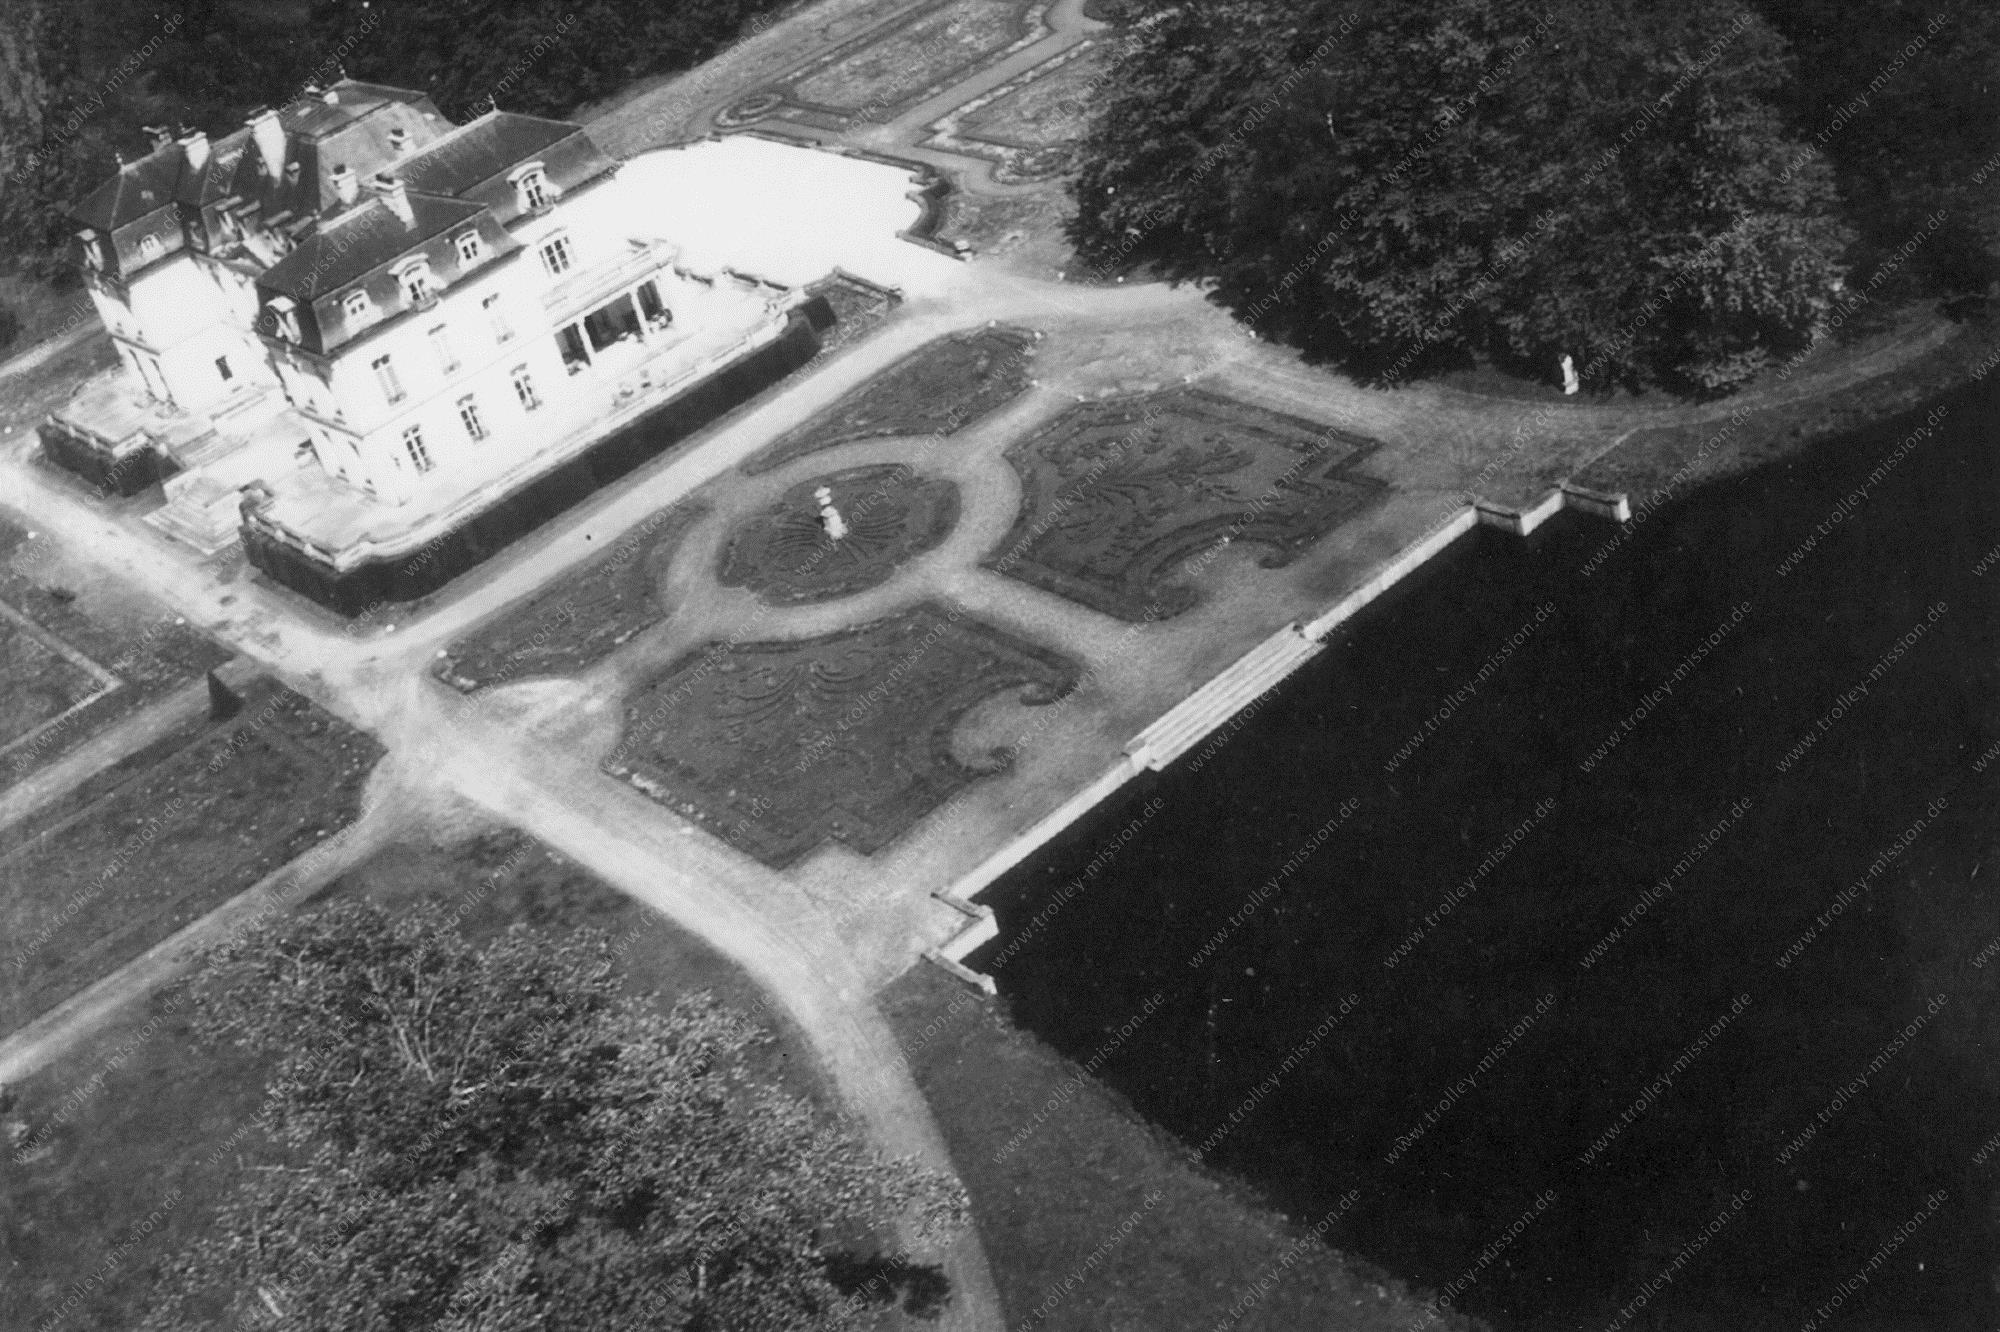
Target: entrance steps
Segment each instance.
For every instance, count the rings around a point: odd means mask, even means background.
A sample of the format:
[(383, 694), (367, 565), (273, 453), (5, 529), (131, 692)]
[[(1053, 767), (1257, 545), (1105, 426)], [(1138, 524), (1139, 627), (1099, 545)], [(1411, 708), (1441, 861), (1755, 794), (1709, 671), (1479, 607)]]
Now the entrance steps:
[(1301, 625), (1293, 621), (1266, 639), (1150, 725), (1126, 746), (1126, 753), (1141, 765), (1156, 772), (1166, 767), (1320, 652), (1325, 645), (1306, 634)]
[(198, 472), (179, 474), (167, 482), (168, 503), (143, 517), (146, 522), (164, 534), (206, 556), (215, 554), (235, 542), (239, 534), (241, 497), (238, 488)]

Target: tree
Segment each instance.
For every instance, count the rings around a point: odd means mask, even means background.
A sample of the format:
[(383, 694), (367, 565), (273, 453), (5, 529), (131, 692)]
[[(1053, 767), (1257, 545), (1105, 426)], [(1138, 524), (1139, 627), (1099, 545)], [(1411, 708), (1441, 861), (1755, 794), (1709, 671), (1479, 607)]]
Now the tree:
[(1330, 0), (1289, 12), (1272, 0), (1174, 4), (1141, 21), (1125, 42), (1112, 97), (1084, 143), (1072, 235), (1085, 259), (1105, 270), (1145, 263), (1170, 279), (1212, 282), (1214, 296), (1257, 329), (1387, 382), (1477, 352), (1545, 376), (1569, 353), (1594, 386), (1658, 382), (1703, 392), (1735, 388), (1775, 357), (1808, 345), (1837, 295), (1847, 243), (1828, 171), (1793, 150), (1767, 100), (1789, 69), (1783, 41), (1733, 0), (1653, 8), (1637, 0), (1584, 0), (1561, 18), (1493, 0), (1400, 1), (1364, 8)]
[(487, 98), (497, 96), (505, 109), (550, 116), (569, 116), (580, 105), (613, 94), (639, 78), (691, 67), (736, 37), (746, 19), (777, 7), (778, 0), (406, 0), (393, 6), (361, 0), (316, 0), (309, 28), (317, 45), (334, 50), (349, 34), (366, 33), (349, 56), (349, 71), (359, 77), (425, 90), (447, 116), (459, 119), (483, 110)]
[[(438, 908), (389, 917), (372, 905), (346, 903), (262, 933), (198, 989), (197, 1038), (239, 1044), (276, 1060), (263, 1123), (288, 1159), (269, 1169), (254, 1168), (204, 1239), (170, 1265), (151, 1330), (210, 1328), (222, 1314), (285, 1326), (355, 1329), (777, 1329), (854, 1327), (868, 1301), (847, 1297), (835, 1279), (869, 1267), (851, 1256), (872, 1231), (914, 1206), (929, 1230), (963, 1222), (964, 1200), (954, 1183), (909, 1164), (879, 1162), (839, 1129), (820, 1126), (809, 1107), (749, 1078), (739, 1056), (763, 1034), (702, 996), (666, 1012), (620, 995), (609, 940), (589, 932), (557, 940), (517, 930), (482, 950), (467, 943)], [(940, 1282), (934, 1272), (888, 1263), (900, 1277)]]
[[(1864, 245), (1854, 271), (1872, 285), (1882, 276), (1874, 298), (1985, 293), (2000, 274), (2000, 213), (1994, 206), (2000, 179), (2000, 8), (1981, 0), (1754, 0), (1760, 13), (1793, 45), (1798, 73), (1782, 94), (1782, 105), (1808, 151), (1829, 161)], [(1883, 262), (1916, 236), (1925, 238), (1920, 246), (1882, 271)], [(1935, 229), (1926, 220), (1936, 209), (1946, 214)]]

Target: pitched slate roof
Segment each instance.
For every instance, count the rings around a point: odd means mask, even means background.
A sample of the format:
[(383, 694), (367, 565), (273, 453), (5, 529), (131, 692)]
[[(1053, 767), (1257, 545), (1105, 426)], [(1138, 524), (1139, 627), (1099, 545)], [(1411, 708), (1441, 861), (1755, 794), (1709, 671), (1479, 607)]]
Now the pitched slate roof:
[(582, 127), (573, 123), (495, 110), (440, 137), (398, 165), (397, 171), (413, 188), (440, 194), (458, 195), (583, 132)]
[(240, 128), (211, 142), (209, 156), (201, 169), (182, 172), (175, 196), (179, 202), (198, 208), (217, 201), (229, 193), (239, 163), (250, 138), (248, 128)]
[(184, 163), (182, 147), (170, 142), (144, 157), (122, 165), (115, 176), (84, 197), (71, 210), (71, 216), (83, 224), (109, 232), (173, 202)]
[(429, 143), (451, 128), (425, 94), (344, 80), (319, 94), (300, 97), (279, 110), (279, 123), (285, 135), (285, 160), (273, 176), (252, 133), (230, 189), (255, 205), (266, 219), (285, 214), (299, 218), (324, 213), (338, 204), (331, 176), (342, 165), (364, 179), (396, 163), (399, 155), (390, 142), (393, 130), (403, 131), (407, 151)]
[(259, 285), (306, 302), (345, 285), (375, 269), (417, 249), (440, 234), (478, 216), (482, 210), (479, 204), (429, 195), (409, 193), (412, 222), (406, 225), (381, 198), (369, 198), (335, 217), (323, 219), (318, 228), (259, 278)]

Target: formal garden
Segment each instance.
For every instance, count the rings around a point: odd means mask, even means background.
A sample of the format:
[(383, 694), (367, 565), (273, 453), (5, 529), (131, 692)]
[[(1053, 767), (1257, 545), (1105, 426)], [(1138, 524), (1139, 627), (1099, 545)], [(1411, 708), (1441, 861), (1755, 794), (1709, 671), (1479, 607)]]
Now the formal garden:
[(716, 577), (723, 587), (745, 587), (769, 605), (782, 605), (836, 600), (885, 583), (902, 565), (939, 545), (953, 530), (959, 515), (958, 488), (951, 482), (917, 473), (903, 464), (880, 464), (847, 469), (798, 482), (770, 505), (740, 521), (728, 539)]
[(445, 649), (433, 669), (439, 678), (467, 693), (536, 676), (573, 674), (589, 669), (638, 634), (666, 619), (673, 608), (663, 600), (662, 584), (667, 568), (689, 531), (708, 513), (705, 505), (690, 501), (650, 514), (610, 548), (486, 620)]
[(925, 0), (874, 29), (812, 59), (732, 107), (726, 117), (735, 123), (774, 115), (824, 127), (843, 127), (859, 122), (886, 122), (995, 60), (1044, 36), (1038, 0)]
[(751, 474), (772, 471), (808, 454), (863, 439), (902, 436), (948, 437), (976, 422), (1025, 391), (1031, 380), (1037, 333), (996, 325), (938, 339), (885, 370), (798, 429), (786, 433), (746, 462), (742, 469)]
[(1022, 478), (1023, 501), (1013, 529), (984, 563), (999, 572), (1126, 620), (1147, 620), (1183, 613), (1198, 602), (1196, 589), (1175, 579), (1176, 570), (1204, 548), (1240, 543), (1263, 547), (1266, 568), (1284, 564), (1382, 495), (1387, 487), (1361, 470), (1374, 446), (1353, 436), (1199, 390), (1169, 390), (1158, 394), (1081, 404), (1008, 448), (1006, 457)]
[(1072, 686), (1077, 668), (1065, 658), (948, 606), (926, 601), (896, 614), (808, 639), (709, 643), (682, 656), (626, 699), (624, 733), (606, 769), (765, 864), (782, 868), (831, 839), (866, 855), (888, 844), (956, 792), (1007, 763), (1004, 752), (971, 767), (953, 753), (952, 732), (970, 708), (990, 697), (1015, 690), (1026, 705), (1051, 703)]

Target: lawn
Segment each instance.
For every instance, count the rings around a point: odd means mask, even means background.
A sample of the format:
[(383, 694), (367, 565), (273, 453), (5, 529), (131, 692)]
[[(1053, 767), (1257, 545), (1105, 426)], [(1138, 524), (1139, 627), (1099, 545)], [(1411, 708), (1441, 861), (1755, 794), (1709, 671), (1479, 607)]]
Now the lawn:
[[(997, 1008), (931, 967), (919, 965), (889, 987), (880, 1000), (939, 1123), (972, 1203), (1010, 1329), (1240, 1329), (1244, 1332), (1410, 1332), (1414, 1328), (1458, 1332), (1482, 1325), (1451, 1314), (1427, 1322), (1425, 1298), (1371, 1265), (1308, 1237), (1325, 1217), (1290, 1221), (1255, 1200), (1239, 1182), (1189, 1163), (1185, 1148), (1064, 1057), (1011, 1025)], [(1329, 1244), (1343, 1234), (1338, 1218), (1324, 1229)]]
[(380, 746), (274, 682), (260, 680), (246, 693), (241, 711), (227, 722), (198, 721), (130, 757), (0, 834), (0, 936), (8, 940), (9, 963), (0, 974), (0, 1030), (11, 1031), (239, 893), (351, 819)]
[(1820, 439), (1843, 435), (1904, 412), (1914, 411), (1953, 387), (1968, 382), (2000, 349), (2000, 328), (1990, 319), (1970, 326), (1907, 366), (1799, 401), (1738, 409), (1713, 421), (1640, 428), (1574, 478), (1577, 484), (1596, 489), (1628, 492), (1635, 508), (1650, 497), (1686, 493), (1688, 481), (1742, 473), (1802, 451)]
[(998, 325), (942, 338), (930, 343), (857, 388), (812, 421), (783, 436), (742, 465), (751, 474), (770, 471), (808, 454), (860, 439), (888, 436), (951, 435), (1027, 389), (1037, 333)]
[(433, 669), (440, 679), (467, 693), (533, 676), (577, 674), (600, 662), (635, 635), (666, 619), (673, 607), (660, 595), (666, 570), (688, 531), (709, 511), (703, 503), (682, 501), (651, 514), (602, 555), (562, 576), (479, 625), (448, 647)]
[[(0, 511), (0, 600), (41, 630), (34, 635), (0, 611), (0, 638), (11, 632), (64, 643), (117, 678), (119, 684), (29, 738), (0, 723), (0, 744), (14, 746), (0, 757), (0, 788), (53, 761), (98, 730), (152, 702), (229, 659), (230, 652), (182, 619), (105, 579), (42, 536), (31, 538), (25, 522)], [(0, 646), (8, 655), (6, 675), (0, 682), (0, 717), (18, 721), (48, 708), (56, 699), (96, 693), (96, 681), (81, 695), (74, 694), (86, 672), (41, 641), (36, 647)]]
[[(150, 1268), (199, 1233), (244, 1169), (277, 1158), (254, 1122), (269, 1069), (234, 1051), (197, 1051), (188, 1038), (188, 1008), (171, 990), (63, 1061), (23, 1082), (0, 1112), (10, 1149), (0, 1162), (0, 1330), (28, 1329), (59, 1308), (71, 1284), (101, 1278), (59, 1325), (64, 1328), (131, 1328), (148, 1300)], [(627, 990), (668, 1006), (681, 995), (704, 989), (777, 1033), (777, 1039), (754, 1055), (752, 1070), (796, 1095), (822, 1096), (804, 1047), (777, 1021), (746, 976), (697, 940), (517, 832), (486, 830), (446, 843), (402, 843), (387, 849), (331, 885), (326, 894), (355, 893), (391, 907), (429, 897), (453, 909), (468, 936), (489, 940), (516, 922), (553, 933), (589, 925), (613, 935)], [(111, 1267), (106, 1262), (157, 1211), (154, 1225)]]
[(0, 755), (5, 753), (38, 729), (105, 686), (85, 668), (73, 662), (28, 627), (0, 610)]
[[(85, 378), (119, 363), (111, 337), (96, 331), (31, 368), (7, 375), (2, 381), (4, 392), (0, 392), (0, 429), (9, 443), (18, 432), (31, 431), (52, 410), (67, 401), (74, 387)], [(93, 310), (90, 319), (93, 327), (97, 321)], [(13, 350), (24, 353), (29, 348), (22, 346)], [(74, 315), (73, 310), (64, 316), (65, 321)]]

